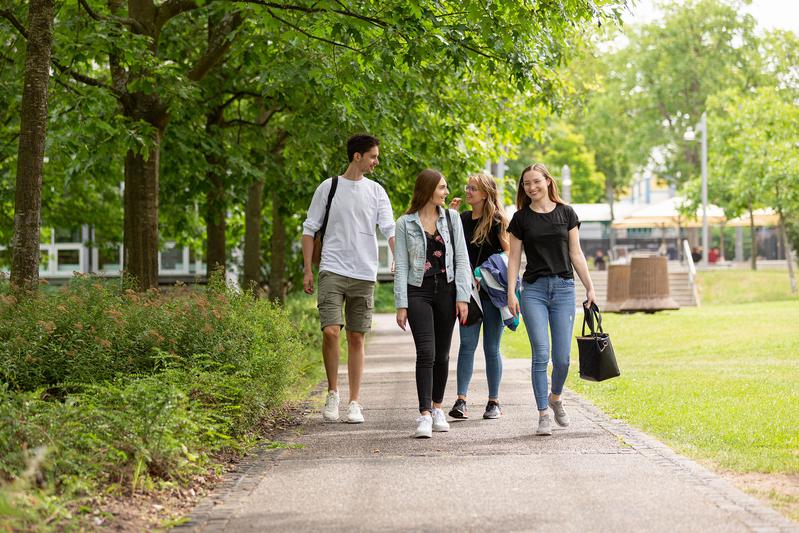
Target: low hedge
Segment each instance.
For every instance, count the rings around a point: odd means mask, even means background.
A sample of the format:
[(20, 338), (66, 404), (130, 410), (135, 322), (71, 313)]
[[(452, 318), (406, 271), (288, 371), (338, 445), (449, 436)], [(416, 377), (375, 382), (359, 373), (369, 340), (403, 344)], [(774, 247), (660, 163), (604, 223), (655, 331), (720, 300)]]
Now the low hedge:
[(213, 454), (223, 449), (243, 451), (256, 435), (258, 425), (310, 372), (312, 381), (318, 377), (318, 331), (312, 305), (303, 299), (284, 307), (229, 290), (218, 282), (203, 290), (177, 288), (166, 293), (126, 291), (109, 282), (82, 276), (61, 288), (18, 301), (6, 283), (0, 284), (0, 482), (33, 484), (51, 494), (67, 499), (91, 494), (101, 488), (126, 492), (149, 489), (163, 482), (179, 483), (210, 466)]

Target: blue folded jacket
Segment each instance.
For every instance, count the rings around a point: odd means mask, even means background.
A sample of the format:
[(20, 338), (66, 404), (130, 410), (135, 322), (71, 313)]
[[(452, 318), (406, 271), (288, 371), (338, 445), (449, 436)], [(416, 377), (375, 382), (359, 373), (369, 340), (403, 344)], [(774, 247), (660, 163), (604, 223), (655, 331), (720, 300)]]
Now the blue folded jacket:
[[(507, 265), (508, 259), (506, 253), (497, 253), (492, 255), (474, 270), (475, 277), (479, 280), (495, 307), (499, 309), (503, 322), (511, 331), (515, 331), (519, 324), (519, 317), (514, 315), (508, 307), (507, 294), (508, 283), (507, 280)], [(516, 293), (517, 299), (520, 298), (520, 293), (518, 288), (520, 284), (519, 276), (517, 274)]]

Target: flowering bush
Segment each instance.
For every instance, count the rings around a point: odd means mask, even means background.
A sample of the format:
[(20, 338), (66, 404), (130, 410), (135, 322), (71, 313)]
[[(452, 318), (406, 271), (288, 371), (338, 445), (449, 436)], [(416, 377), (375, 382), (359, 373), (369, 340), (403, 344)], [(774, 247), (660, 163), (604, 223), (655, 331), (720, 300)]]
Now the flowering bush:
[(221, 448), (240, 449), (270, 410), (278, 406), (308, 370), (320, 366), (311, 341), (319, 336), (307, 304), (293, 304), (290, 312), (275, 304), (231, 291), (217, 281), (204, 290), (177, 287), (166, 292), (135, 293), (94, 277), (80, 276), (64, 287), (19, 302), (6, 284), (0, 284), (0, 480), (13, 481), (23, 473), (34, 450), (47, 450), (39, 467), (40, 482), (57, 492), (87, 493), (103, 484), (138, 491), (157, 479), (178, 481), (208, 464), (209, 454)]

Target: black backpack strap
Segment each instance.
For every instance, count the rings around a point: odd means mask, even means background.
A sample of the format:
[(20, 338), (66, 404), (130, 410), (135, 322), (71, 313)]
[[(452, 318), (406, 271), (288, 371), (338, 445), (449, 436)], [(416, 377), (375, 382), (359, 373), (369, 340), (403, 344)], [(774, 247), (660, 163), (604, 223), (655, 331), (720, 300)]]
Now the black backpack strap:
[(332, 178), (332, 182), (327, 201), (323, 223), (319, 231), (321, 238), (323, 238), (328, 224), (329, 217), (331, 204), (337, 188), (338, 180), (338, 176)]
[(445, 208), (445, 214), (450, 236), (451, 246), (452, 246), (453, 266), (453, 277), (455, 277), (456, 271), (456, 264), (454, 244), (455, 239), (453, 229), (450, 212), (449, 209)]

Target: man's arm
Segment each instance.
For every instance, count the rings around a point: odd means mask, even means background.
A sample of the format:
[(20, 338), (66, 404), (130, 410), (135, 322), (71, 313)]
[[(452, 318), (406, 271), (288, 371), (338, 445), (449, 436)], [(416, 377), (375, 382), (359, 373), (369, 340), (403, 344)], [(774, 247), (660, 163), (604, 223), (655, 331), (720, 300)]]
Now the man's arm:
[(321, 228), (324, 218), (327, 199), (330, 189), (330, 184), (326, 188), (323, 183), (316, 189), (307, 213), (307, 217), (303, 224), (303, 233), (301, 241), (303, 257), (304, 271), (304, 279), (303, 283), (304, 289), (307, 294), (312, 294), (314, 289), (314, 277), (312, 267), (312, 259), (314, 243), (314, 237), (317, 231)]
[(302, 245), (303, 260), (304, 266), (304, 278), (303, 283), (304, 289), (307, 294), (313, 294), (314, 288), (314, 274), (312, 268), (312, 258), (314, 243), (314, 237), (309, 235), (304, 234), (301, 241)]
[(381, 232), (388, 241), (393, 254), (393, 243), (392, 243), (395, 232), (395, 222), (393, 216), (393, 212), (390, 201), (386, 192), (381, 186), (379, 190), (378, 203), (377, 224), (379, 227)]

